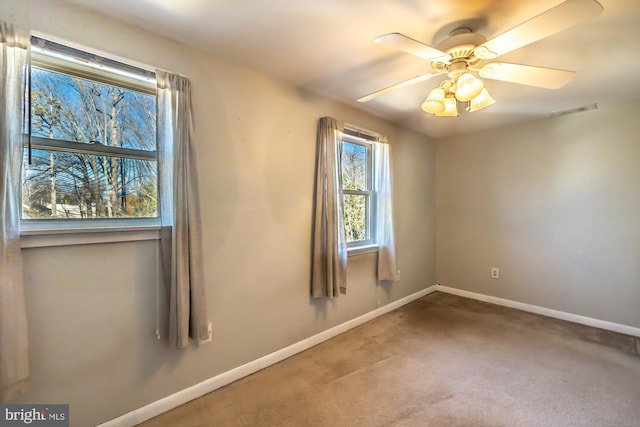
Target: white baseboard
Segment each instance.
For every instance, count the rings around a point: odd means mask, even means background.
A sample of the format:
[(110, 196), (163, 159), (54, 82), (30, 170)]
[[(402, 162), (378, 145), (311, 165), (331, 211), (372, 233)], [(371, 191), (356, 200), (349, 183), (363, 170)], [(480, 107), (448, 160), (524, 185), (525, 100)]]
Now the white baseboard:
[(363, 315), (329, 329), (248, 363), (230, 370), (140, 408), (116, 418), (101, 424), (96, 427), (130, 427), (143, 422), (242, 378), (281, 361), (376, 318), (420, 298), (436, 291), (437, 286), (432, 286), (388, 304)]
[(589, 326), (637, 337), (640, 337), (640, 328), (624, 325), (565, 312), (505, 299), (472, 292), (449, 287), (437, 284), (434, 289), (437, 291), (452, 294), (477, 300), (521, 310)]
[(623, 325), (519, 302), (458, 289), (440, 285), (434, 285), (346, 322), (236, 368), (230, 370), (121, 416), (101, 424), (96, 427), (131, 427), (143, 422), (251, 374), (281, 361), (387, 313), (429, 294), (438, 291), (547, 316), (633, 336), (640, 337), (640, 328)]

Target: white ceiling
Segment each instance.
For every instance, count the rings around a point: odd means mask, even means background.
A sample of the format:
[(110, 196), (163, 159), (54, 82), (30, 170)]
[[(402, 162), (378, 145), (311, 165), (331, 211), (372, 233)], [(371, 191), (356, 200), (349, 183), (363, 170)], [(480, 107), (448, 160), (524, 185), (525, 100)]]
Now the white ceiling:
[(599, 0), (605, 10), (599, 17), (500, 57), (502, 61), (578, 71), (577, 75), (569, 84), (558, 90), (550, 90), (490, 80), (484, 82), (497, 102), (489, 108), (475, 113), (463, 113), (457, 118), (433, 117), (423, 112), (419, 106), (440, 79), (436, 78), (379, 97), (365, 104), (355, 102), (356, 98), (431, 70), (427, 61), (372, 42), (375, 37), (392, 32), (398, 32), (430, 45), (453, 22), (474, 19), (485, 23), (476, 30), (489, 39), (558, 4), (560, 0), (226, 0), (67, 0), (125, 21), (269, 74), (277, 78), (340, 100), (434, 137), (440, 137), (540, 118), (555, 112), (595, 103), (602, 106), (640, 97), (640, 62), (638, 58), (640, 37), (640, 0)]

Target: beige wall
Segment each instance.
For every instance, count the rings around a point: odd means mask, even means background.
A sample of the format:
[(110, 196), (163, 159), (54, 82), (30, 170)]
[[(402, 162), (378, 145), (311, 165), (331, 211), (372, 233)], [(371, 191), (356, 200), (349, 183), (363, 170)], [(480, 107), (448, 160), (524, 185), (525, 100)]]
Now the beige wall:
[[(437, 144), (437, 282), (444, 285), (636, 327), (640, 327), (640, 193), (640, 123), (638, 119), (639, 101), (624, 105), (543, 120), (533, 123), (440, 140)], [(500, 280), (490, 279), (490, 267), (500, 267)]]
[[(100, 16), (53, 1), (4, 0), (0, 5), (0, 18), (105, 52), (188, 75), (193, 80), (208, 303), (214, 327), (213, 344), (174, 352), (155, 340), (156, 308), (156, 243), (147, 241), (25, 250), (26, 290), (31, 342), (32, 390), (22, 402), (71, 404), (72, 426), (88, 426), (113, 418), (377, 308), (436, 283), (639, 327), (640, 255), (640, 160), (637, 103), (443, 140), (437, 142), (341, 104), (283, 84), (258, 73)], [(349, 258), (349, 294), (333, 302), (313, 301), (309, 298), (311, 216), (316, 121), (325, 114), (389, 135), (394, 151), (398, 250), (402, 281), (379, 288), (374, 281), (375, 254)], [(489, 279), (490, 267), (501, 268), (500, 280)]]
[[(435, 284), (435, 143), (427, 138), (333, 101), (310, 94), (255, 72), (103, 17), (54, 1), (3, 0), (0, 4), (0, 19), (11, 21), (66, 40), (137, 61), (188, 75), (193, 83), (196, 121), (196, 138), (203, 221), (203, 242), (208, 305), (214, 326), (213, 343), (180, 351), (170, 350), (155, 340), (156, 298), (155, 242), (137, 242), (30, 249), (24, 249), (27, 305), (31, 343), (32, 391), (21, 400), (33, 403), (71, 403), (72, 426), (88, 426), (111, 419), (375, 309)], [(348, 295), (333, 301), (312, 301), (309, 297), (310, 257), (316, 122), (324, 114), (389, 135), (394, 151), (396, 168), (397, 242), (402, 281), (386, 286), (375, 285), (375, 254), (349, 258)]]

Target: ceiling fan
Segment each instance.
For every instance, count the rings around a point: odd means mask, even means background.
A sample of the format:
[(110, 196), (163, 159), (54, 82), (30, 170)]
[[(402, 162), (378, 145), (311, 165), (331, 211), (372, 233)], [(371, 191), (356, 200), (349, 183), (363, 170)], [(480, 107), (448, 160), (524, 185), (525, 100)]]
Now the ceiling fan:
[(484, 78), (550, 89), (560, 88), (573, 78), (576, 72), (521, 64), (491, 61), (495, 58), (598, 16), (604, 9), (597, 0), (566, 0), (556, 6), (489, 40), (465, 26), (454, 29), (445, 40), (432, 47), (399, 33), (391, 33), (375, 38), (377, 43), (403, 51), (430, 61), (433, 72), (415, 77), (359, 98), (357, 102), (366, 102), (389, 92), (428, 80), (443, 73), (449, 77), (432, 90), (422, 105), (423, 111), (438, 116), (458, 116), (457, 102), (467, 102), (466, 110), (470, 112), (477, 111), (494, 103), (482, 81), (471, 73), (472, 71)]

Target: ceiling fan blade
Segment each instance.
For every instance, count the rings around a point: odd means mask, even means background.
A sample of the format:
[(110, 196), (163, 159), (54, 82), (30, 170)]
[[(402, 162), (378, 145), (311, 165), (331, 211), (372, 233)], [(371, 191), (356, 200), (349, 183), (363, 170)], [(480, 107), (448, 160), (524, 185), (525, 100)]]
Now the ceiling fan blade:
[(427, 80), (435, 76), (437, 74), (424, 74), (391, 86), (385, 88), (372, 93), (361, 98), (357, 99), (357, 102), (366, 102), (377, 97), (387, 93), (401, 88), (410, 86)]
[(493, 62), (485, 65), (479, 72), (480, 76), (485, 78), (504, 81), (549, 89), (557, 89), (563, 86), (567, 83), (574, 77), (576, 73), (572, 71), (517, 64), (498, 62)]
[(399, 33), (392, 33), (380, 36), (374, 39), (375, 42), (389, 47), (395, 48), (416, 56), (432, 61), (444, 62), (448, 61), (452, 58), (446, 53)]
[(475, 55), (483, 59), (491, 59), (552, 35), (598, 16), (604, 8), (595, 0), (567, 0), (558, 5), (499, 35), (487, 41), (475, 49)]

